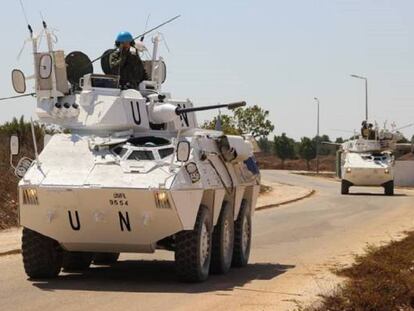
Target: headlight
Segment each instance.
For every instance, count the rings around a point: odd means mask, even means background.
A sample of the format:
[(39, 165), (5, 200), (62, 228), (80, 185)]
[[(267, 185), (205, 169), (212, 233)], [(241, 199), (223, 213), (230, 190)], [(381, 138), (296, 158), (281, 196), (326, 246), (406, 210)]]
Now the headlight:
[(168, 197), (168, 193), (165, 191), (159, 191), (155, 192), (155, 199), (157, 208), (163, 208), (161, 209), (167, 208), (171, 208), (171, 206)]
[(346, 170), (347, 173), (351, 173), (352, 169), (351, 171), (351, 168), (348, 167)]
[(34, 205), (38, 205), (39, 203), (38, 199), (37, 190), (34, 188), (24, 188), (23, 190), (22, 188), (23, 198), (23, 204)]

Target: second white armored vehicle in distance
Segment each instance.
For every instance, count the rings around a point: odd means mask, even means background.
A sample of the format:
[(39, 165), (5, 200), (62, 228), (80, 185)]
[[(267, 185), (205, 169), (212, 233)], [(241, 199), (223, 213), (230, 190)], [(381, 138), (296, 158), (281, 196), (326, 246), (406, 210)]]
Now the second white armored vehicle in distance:
[[(190, 100), (175, 99), (169, 92), (161, 91), (166, 73), (165, 62), (156, 55), (160, 36), (154, 36), (154, 51), (151, 59), (143, 61), (149, 78), (140, 84), (139, 89), (119, 89), (117, 76), (94, 73), (89, 57), (78, 51), (65, 56), (63, 51), (54, 50), (50, 31), (43, 25), (49, 49), (45, 53), (37, 50), (39, 38), (32, 34), (34, 61), (35, 95), (37, 99), (36, 113), (40, 123), (66, 128), (70, 133), (55, 134), (32, 163), (26, 158), (16, 167), (16, 173), (22, 177), (19, 183), (19, 222), (23, 226), (22, 253), (25, 271), (30, 278), (49, 278), (57, 276), (62, 268), (67, 271), (86, 269), (91, 264), (110, 264), (115, 262), (121, 252), (152, 253), (159, 249), (174, 250), (177, 274), (183, 281), (204, 281), (210, 273), (227, 273), (231, 266), (240, 267), (247, 265), (250, 252), (252, 232), (252, 218), (260, 186), (260, 173), (253, 155), (252, 145), (249, 137), (223, 135), (220, 131), (198, 129), (195, 111), (227, 107), (231, 109), (243, 106), (245, 102), (195, 108)], [(15, 69), (12, 74), (15, 91), (25, 92), (25, 77), (21, 71)], [(17, 155), (18, 142), (15, 136), (11, 141), (12, 154)]]
[(341, 194), (348, 194), (351, 186), (384, 187), (384, 195), (394, 195), (394, 168), (395, 162), (394, 151), (397, 146), (397, 141), (401, 139), (402, 135), (398, 132), (394, 131), (389, 131), (385, 128), (380, 130), (378, 127), (374, 129), (370, 129), (365, 137), (361, 135), (357, 139), (352, 139), (341, 144), (341, 148), (338, 153), (337, 163), (338, 169), (338, 175), (341, 179)]

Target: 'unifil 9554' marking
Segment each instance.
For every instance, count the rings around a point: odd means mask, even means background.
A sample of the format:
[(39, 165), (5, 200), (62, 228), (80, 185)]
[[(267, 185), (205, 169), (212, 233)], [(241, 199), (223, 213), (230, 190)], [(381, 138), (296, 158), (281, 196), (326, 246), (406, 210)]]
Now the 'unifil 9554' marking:
[(113, 198), (109, 200), (109, 204), (112, 206), (128, 206), (128, 201), (126, 196), (125, 193), (113, 193)]

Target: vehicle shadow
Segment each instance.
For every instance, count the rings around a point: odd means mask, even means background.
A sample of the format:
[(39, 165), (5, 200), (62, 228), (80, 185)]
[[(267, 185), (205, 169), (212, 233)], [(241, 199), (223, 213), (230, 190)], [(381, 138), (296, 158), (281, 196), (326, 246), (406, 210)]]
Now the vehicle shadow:
[(236, 287), (240, 287), (254, 280), (269, 280), (274, 278), (295, 267), (294, 265), (287, 265), (267, 263), (254, 263), (242, 268), (233, 268), (225, 275), (211, 275), (207, 281), (202, 283), (183, 283), (179, 282), (175, 273), (174, 261), (139, 261), (128, 260), (121, 261), (111, 266), (93, 266), (89, 269), (83, 272), (78, 273), (64, 274), (54, 279), (46, 280), (33, 280), (33, 285), (43, 290), (75, 290), (119, 292), (159, 292), (182, 293), (196, 293), (218, 291), (231, 291)]
[(391, 197), (405, 197), (409, 196), (409, 195), (401, 193), (396, 193), (392, 196), (388, 196), (382, 193), (378, 193), (360, 192), (351, 192), (346, 196), (374, 196)]

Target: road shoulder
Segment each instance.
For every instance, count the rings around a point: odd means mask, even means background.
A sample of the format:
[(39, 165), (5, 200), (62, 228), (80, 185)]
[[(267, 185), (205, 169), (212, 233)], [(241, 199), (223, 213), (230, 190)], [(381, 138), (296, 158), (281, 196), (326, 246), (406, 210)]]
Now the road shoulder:
[(272, 208), (291, 203), (307, 198), (313, 195), (316, 192), (312, 189), (283, 183), (279, 183), (263, 181), (264, 185), (271, 187), (271, 191), (260, 194), (257, 201), (256, 207), (256, 211), (265, 209)]

